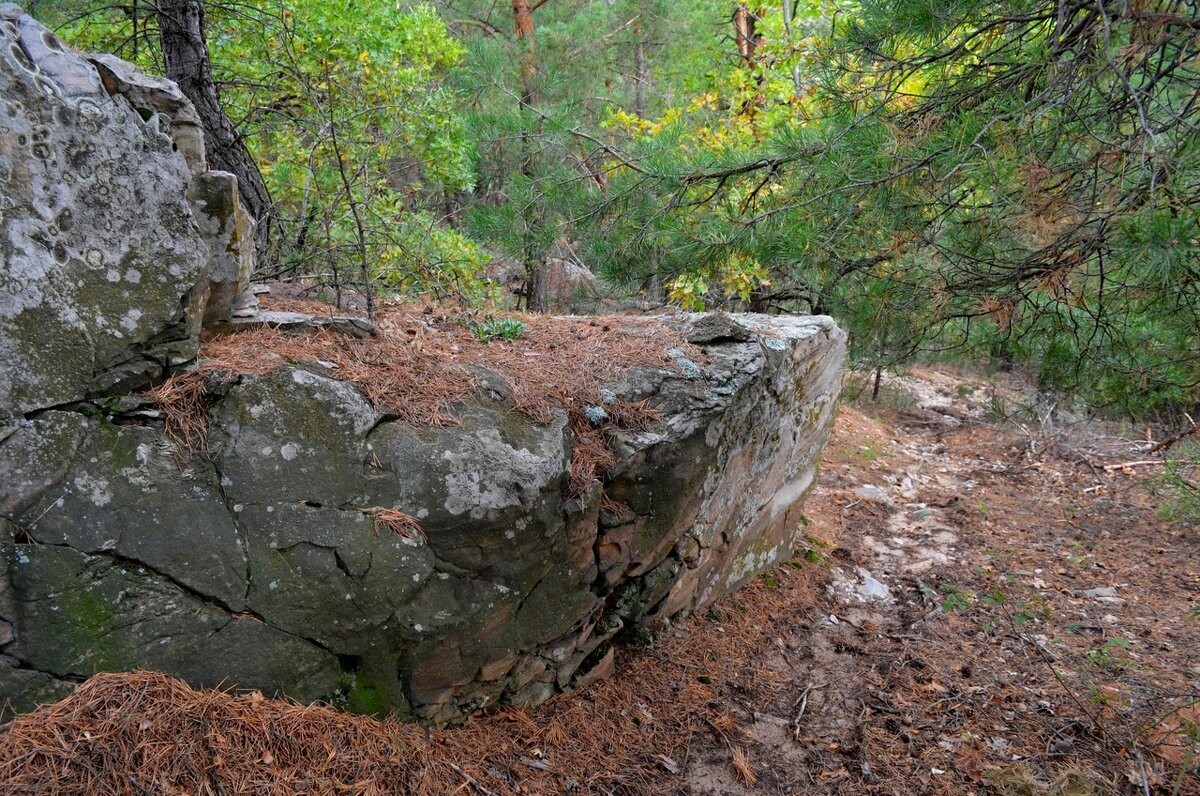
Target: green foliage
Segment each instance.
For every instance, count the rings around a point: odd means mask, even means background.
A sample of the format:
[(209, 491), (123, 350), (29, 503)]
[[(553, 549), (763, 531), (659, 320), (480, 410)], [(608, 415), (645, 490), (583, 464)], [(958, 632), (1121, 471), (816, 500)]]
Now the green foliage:
[[(271, 256), (277, 268), (336, 284), (371, 282), (406, 294), (427, 293), (474, 298), (487, 294), (479, 279), (488, 259), (471, 240), (439, 224), (420, 207), (445, 194), (473, 188), (472, 151), (458, 113), (459, 96), (443, 86), (449, 71), (459, 63), (465, 51), (430, 5), (356, 4), (343, 0), (286, 0), (257, 8), (213, 6), (208, 9), (207, 34), (210, 56), (226, 111), (246, 136), (274, 201)], [(153, 16), (132, 18), (124, 7), (104, 6), (73, 21), (62, 33), (80, 47), (117, 51), (153, 71), (161, 71)]]
[[(806, 1), (753, 6), (757, 39), (748, 54), (734, 48), (729, 0), (590, 0), (540, 4), (532, 40), (514, 38), (511, 7), (486, 0), (355, 6), (344, 0), (275, 0), (278, 5), (208, 7), (209, 44), (224, 103), (258, 159), (278, 208), (272, 255), (281, 268), (337, 283), (363, 279), (397, 293), (495, 299), (482, 277), (491, 251), (520, 261), (534, 283), (544, 262), (567, 244), (617, 288), (693, 309), (718, 307), (831, 314), (850, 332), (852, 360), (875, 369), (900, 367), (917, 356), (957, 356), (1030, 369), (1044, 385), (1135, 415), (1200, 404), (1200, 47), (1190, 9), (1174, 0), (1105, 4), (1048, 0)], [(117, 51), (154, 70), (159, 55), (152, 13), (79, 0), (44, 0), (38, 6), (83, 46)]]
[(410, 296), (428, 293), (436, 297), (455, 297), (468, 304), (486, 305), (498, 301), (498, 290), (496, 284), (481, 277), (492, 257), (473, 240), (439, 223), (437, 218), (425, 211), (414, 210), (403, 214), (379, 230), (378, 235), (384, 240), (372, 268), (378, 285), (389, 293)]
[(489, 316), (481, 323), (471, 324), (471, 332), (477, 338), (485, 342), (490, 342), (496, 340), (513, 340), (518, 338), (524, 333), (525, 325), (523, 321), (513, 318), (498, 318)]
[(1129, 665), (1129, 660), (1113, 654), (1118, 650), (1127, 648), (1130, 643), (1128, 639), (1118, 636), (1113, 636), (1098, 647), (1088, 651), (1086, 657), (1089, 664), (1103, 668), (1115, 668)]
[(942, 610), (947, 612), (968, 610), (975, 601), (975, 595), (969, 591), (961, 590), (954, 584), (947, 582), (940, 582), (937, 590), (944, 596), (942, 602)]
[(1200, 443), (1184, 442), (1169, 450), (1163, 475), (1154, 481), (1154, 487), (1161, 497), (1157, 512), (1160, 519), (1164, 522), (1190, 529), (1200, 528), (1200, 490), (1195, 481), (1195, 475), (1200, 469)]
[(818, 7), (808, 23), (815, 34), (798, 45), (794, 25), (789, 39), (778, 8), (764, 9), (758, 28), (764, 37), (754, 64), (733, 63), (692, 102), (652, 122), (613, 117), (631, 128), (639, 169), (620, 169), (590, 253), (611, 277), (637, 284), (652, 269), (678, 289), (676, 299), (690, 307), (744, 299), (709, 289), (726, 261), (754, 263), (768, 272), (751, 292), (751, 306), (832, 313), (851, 333), (851, 355), (858, 361), (889, 368), (921, 352), (963, 351), (1003, 364), (1028, 363), (1046, 387), (1076, 391), (1092, 402), (1138, 414), (1163, 406), (1196, 404), (1200, 372), (1200, 195), (1200, 108), (1192, 100), (1200, 86), (1199, 45), (1178, 3), (1149, 3), (1155, 12), (1038, 1), (952, 0), (922, 4), (868, 0), (841, 9), (833, 26)]

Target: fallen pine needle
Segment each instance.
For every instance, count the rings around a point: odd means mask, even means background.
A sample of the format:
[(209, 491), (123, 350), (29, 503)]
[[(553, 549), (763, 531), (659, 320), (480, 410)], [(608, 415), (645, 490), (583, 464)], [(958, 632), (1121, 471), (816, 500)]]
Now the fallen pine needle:
[(746, 753), (740, 746), (729, 746), (733, 768), (741, 781), (748, 786), (753, 786), (757, 783), (758, 778)]

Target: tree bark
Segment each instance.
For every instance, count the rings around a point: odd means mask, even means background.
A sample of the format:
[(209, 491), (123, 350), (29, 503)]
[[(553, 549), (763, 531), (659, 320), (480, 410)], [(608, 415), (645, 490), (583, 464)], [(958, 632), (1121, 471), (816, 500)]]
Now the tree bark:
[[(520, 65), (522, 109), (530, 108), (536, 103), (536, 67), (535, 32), (533, 11), (543, 0), (532, 6), (529, 0), (512, 0), (515, 36), (518, 46), (524, 45)], [(527, 310), (535, 312), (546, 312), (548, 308), (544, 283), (544, 263), (530, 242), (531, 235), (529, 227), (541, 222), (531, 205), (524, 210), (526, 230), (522, 258), (526, 273), (525, 297)], [(521, 139), (522, 174), (532, 180), (534, 176), (533, 159), (533, 149), (527, 129), (523, 128)]]
[(167, 77), (175, 82), (195, 107), (204, 128), (206, 157), (210, 168), (233, 173), (237, 178), (243, 208), (257, 221), (257, 247), (261, 255), (269, 236), (269, 215), (271, 203), (267, 189), (257, 165), (220, 104), (219, 95), (213, 76), (204, 31), (204, 13), (200, 0), (158, 0), (156, 10)]
[(645, 53), (645, 39), (642, 26), (638, 25), (635, 29), (635, 36), (636, 42), (634, 55), (635, 65), (635, 99), (634, 112), (640, 118), (645, 118), (646, 110), (646, 103), (645, 90), (648, 77)]
[(512, 6), (514, 14), (515, 34), (518, 45), (525, 44), (525, 50), (521, 57), (521, 71), (522, 101), (527, 104), (533, 104), (535, 97), (536, 68), (534, 24), (531, 5), (529, 0), (512, 0)]
[[(736, 44), (743, 68), (753, 72), (758, 66), (757, 48), (763, 39), (756, 29), (757, 16), (743, 3), (738, 3), (732, 15)], [(743, 104), (740, 113), (749, 114), (764, 104), (764, 99), (761, 90)], [(765, 76), (760, 73), (755, 78), (755, 83), (760, 90)]]
[(753, 67), (755, 60), (755, 54), (759, 40), (756, 30), (756, 19), (753, 13), (743, 4), (738, 4), (733, 13), (733, 22), (735, 30), (735, 39), (738, 51), (746, 67)]

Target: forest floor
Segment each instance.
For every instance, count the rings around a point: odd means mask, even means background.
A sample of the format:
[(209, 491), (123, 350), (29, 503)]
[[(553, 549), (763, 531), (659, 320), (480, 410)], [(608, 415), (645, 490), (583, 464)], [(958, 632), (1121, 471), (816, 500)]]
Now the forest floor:
[(1155, 465), (1110, 466), (1148, 458), (1144, 436), (1093, 423), (1066, 425), (1033, 411), (1013, 420), (1013, 409), (1036, 404), (1036, 394), (1015, 382), (998, 384), (940, 369), (920, 369), (886, 381), (880, 400), (846, 400), (808, 505), (805, 545), (796, 558), (672, 629), (652, 647), (621, 649), (612, 677), (535, 708), (478, 716), (461, 727), (433, 730), (245, 695), (195, 691), (160, 675), (99, 675), (66, 700), (14, 721), (0, 733), (0, 792), (127, 792), (130, 782), (152, 783), (153, 792), (423, 794), (670, 794), (700, 796), (755, 794), (996, 794), (1000, 796), (1082, 796), (1086, 794), (1200, 794), (1200, 531), (1160, 520)]
[[(1061, 425), (1036, 412), (1024, 422), (996, 419), (1036, 400), (1018, 381), (1005, 386), (933, 369), (889, 381), (878, 403), (860, 399), (843, 406), (817, 488), (807, 506), (811, 558), (823, 564), (828, 584), (815, 593), (807, 586), (762, 617), (762, 635), (746, 657), (760, 658), (773, 677), (731, 682), (719, 696), (751, 775), (735, 770), (725, 743), (700, 735), (689, 752), (686, 792), (697, 794), (786, 793), (825, 794), (1200, 794), (1200, 533), (1158, 519), (1154, 465), (1105, 469), (1105, 465), (1144, 459), (1145, 439), (1131, 440), (1104, 424)], [(756, 590), (723, 603), (722, 610), (755, 612), (763, 590), (790, 590), (789, 578), (767, 576)]]

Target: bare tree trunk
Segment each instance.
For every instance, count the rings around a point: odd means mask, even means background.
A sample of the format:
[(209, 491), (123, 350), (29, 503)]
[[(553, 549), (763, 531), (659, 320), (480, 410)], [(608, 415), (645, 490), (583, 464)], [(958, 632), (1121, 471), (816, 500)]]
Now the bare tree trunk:
[(536, 60), (534, 26), (531, 3), (527, 0), (512, 0), (512, 6), (514, 14), (515, 34), (518, 44), (525, 44), (525, 50), (521, 58), (521, 71), (522, 101), (526, 104), (532, 105), (535, 98)]
[[(756, 31), (757, 16), (743, 3), (739, 3), (733, 13), (732, 20), (734, 27), (736, 45), (742, 61), (742, 67), (753, 72), (757, 66), (757, 49), (763, 38)], [(740, 111), (744, 114), (756, 109), (763, 104), (764, 100), (761, 90), (744, 103)], [(764, 77), (760, 72), (755, 79), (756, 85), (761, 89)]]
[[(783, 0), (783, 22), (788, 45), (794, 48), (795, 40), (792, 24), (795, 12), (794, 7), (794, 0)], [(794, 60), (795, 56), (793, 55), (793, 63), (791, 67), (791, 73), (794, 90), (794, 96), (799, 100), (802, 96), (803, 90), (799, 63)]]
[(645, 40), (642, 26), (638, 25), (635, 29), (636, 44), (635, 49), (635, 99), (634, 112), (640, 118), (644, 118), (646, 111), (645, 91), (648, 77), (645, 53)]
[(753, 13), (743, 4), (738, 4), (733, 13), (733, 22), (735, 30), (735, 39), (738, 51), (743, 61), (744, 65), (748, 67), (754, 64), (755, 54), (759, 40), (756, 31), (756, 19)]
[[(536, 43), (533, 10), (547, 0), (541, 0), (532, 6), (529, 0), (512, 0), (515, 36), (518, 46), (525, 45), (520, 64), (522, 108), (532, 107), (536, 101)], [(527, 207), (524, 212), (526, 229), (522, 258), (526, 273), (526, 310), (544, 313), (548, 308), (544, 283), (544, 264), (541, 257), (533, 249), (528, 228), (538, 222), (533, 207)], [(523, 132), (521, 138), (522, 160), (522, 174), (531, 180), (534, 176), (533, 157), (533, 148), (527, 132)]]
[(158, 0), (156, 10), (167, 77), (175, 82), (195, 107), (204, 128), (206, 155), (210, 168), (232, 172), (237, 178), (242, 205), (258, 224), (257, 247), (262, 252), (269, 237), (269, 215), (271, 203), (267, 189), (256, 164), (220, 104), (218, 91), (213, 76), (204, 33), (204, 15), (201, 0)]

